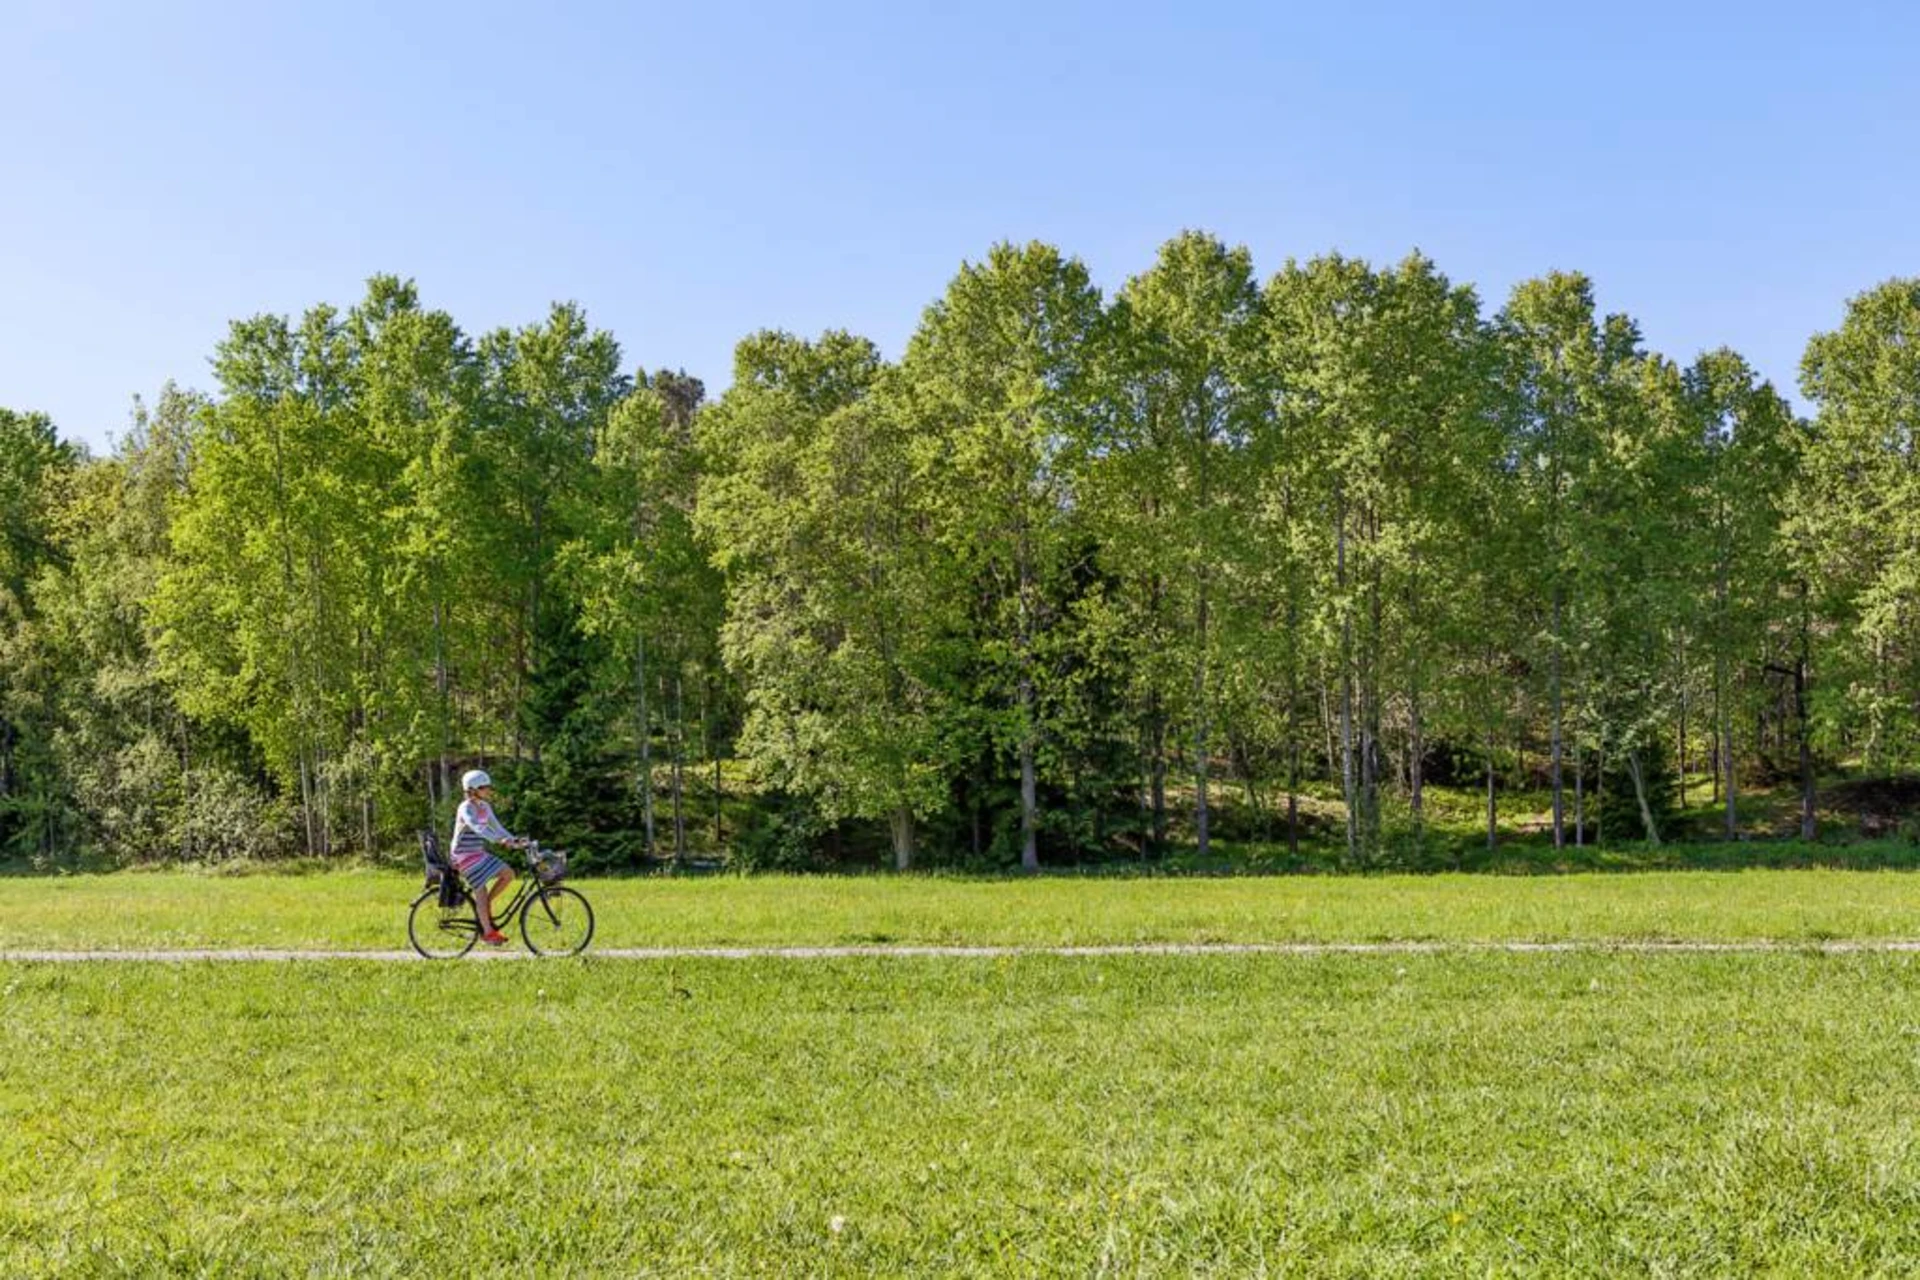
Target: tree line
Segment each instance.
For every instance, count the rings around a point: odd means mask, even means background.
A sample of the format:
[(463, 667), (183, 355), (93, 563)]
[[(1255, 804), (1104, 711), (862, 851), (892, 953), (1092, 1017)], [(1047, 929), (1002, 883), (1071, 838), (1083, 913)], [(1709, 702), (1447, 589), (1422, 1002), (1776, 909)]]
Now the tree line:
[(894, 362), (854, 333), (750, 335), (720, 398), (681, 371), (629, 372), (617, 343), (570, 303), (528, 326), (471, 336), (398, 277), (375, 277), (356, 305), (236, 321), (214, 355), (211, 394), (166, 387), (103, 458), (64, 442), (45, 416), (0, 410), (0, 847), (37, 861), (376, 854), (447, 818), (462, 768), (484, 763), (515, 799), (515, 820), (612, 865), (723, 852), (743, 865), (801, 866), (832, 858), (1033, 867), (1253, 838), (1335, 849), (1347, 866), (1448, 865), (1463, 849), (1429, 819), (1433, 787), (1479, 795), (1485, 844), (1500, 840), (1502, 798), (1539, 791), (1555, 845), (1669, 839), (1680, 794), (1709, 787), (1726, 837), (1742, 833), (1741, 788), (1789, 780), (1813, 836), (1815, 772), (1828, 761), (1898, 769), (1920, 749), (1920, 280), (1892, 280), (1852, 300), (1841, 327), (1810, 340), (1800, 377), (1814, 416), (1804, 419), (1734, 351), (1716, 349), (1683, 366), (1648, 349), (1631, 317), (1599, 314), (1588, 279), (1558, 272), (1520, 284), (1495, 313), (1418, 253), (1388, 268), (1332, 254), (1258, 277), (1248, 251), (1190, 231), (1108, 298), (1056, 247), (1004, 244), (961, 268)]

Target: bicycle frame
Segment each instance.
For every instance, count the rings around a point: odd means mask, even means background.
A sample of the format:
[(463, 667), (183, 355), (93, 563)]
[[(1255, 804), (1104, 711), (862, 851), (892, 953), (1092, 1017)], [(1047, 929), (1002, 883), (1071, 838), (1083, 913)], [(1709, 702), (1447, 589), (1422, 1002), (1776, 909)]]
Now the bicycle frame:
[[(523, 872), (516, 868), (515, 881), (510, 897), (503, 903), (489, 899), (490, 914), (496, 929), (502, 930), (519, 916), (532, 909), (533, 902), (536, 897), (544, 909), (546, 905), (548, 884), (535, 869), (535, 856), (539, 851), (538, 844), (529, 844), (528, 868)], [(462, 876), (462, 883), (470, 897), (475, 895), (472, 886), (466, 884)], [(549, 910), (548, 919), (557, 924), (557, 920)]]
[(547, 885), (533, 872), (529, 871), (523, 875), (516, 875), (516, 882), (506, 902), (502, 904), (490, 903), (492, 917), (496, 928), (502, 928), (530, 909), (534, 898), (545, 904)]

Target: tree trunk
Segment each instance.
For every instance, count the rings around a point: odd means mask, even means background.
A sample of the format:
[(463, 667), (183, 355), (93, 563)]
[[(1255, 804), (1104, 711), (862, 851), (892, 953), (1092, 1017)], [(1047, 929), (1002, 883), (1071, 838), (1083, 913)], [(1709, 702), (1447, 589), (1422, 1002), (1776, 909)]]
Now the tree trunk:
[(1357, 808), (1351, 720), (1352, 682), (1349, 675), (1343, 672), (1342, 680), (1340, 720), (1340, 765), (1343, 800), (1346, 813), (1345, 827), (1347, 860), (1350, 865), (1357, 862), (1358, 850)]
[(306, 736), (313, 729), (305, 712), (299, 624), (292, 615), (292, 604), (295, 594), (294, 561), (290, 519), (287, 507), (282, 433), (278, 417), (269, 413), (272, 429), (274, 468), (275, 507), (279, 518), (283, 576), (287, 605), (286, 627), (288, 696), (293, 705), (297, 725), (296, 751), (300, 775), (302, 815), (308, 855), (320, 853), (314, 806), (313, 780), (308, 765), (308, 744)]
[(325, 768), (324, 749), (315, 752), (315, 769), (319, 830), (320, 852), (323, 856), (329, 856), (333, 853), (331, 824), (333, 813), (331, 807), (331, 785), (328, 780)]
[(1288, 845), (1290, 858), (1297, 858), (1299, 853), (1299, 834), (1298, 803), (1300, 748), (1296, 740), (1289, 743), (1288, 800)]
[(1418, 640), (1421, 634), (1420, 559), (1418, 545), (1411, 552), (1408, 588), (1408, 622), (1417, 642), (1409, 650), (1413, 654), (1408, 675), (1409, 701), (1408, 783), (1413, 844), (1416, 858), (1424, 858), (1423, 726), (1422, 709), (1421, 663)]
[(1320, 672), (1317, 702), (1317, 723), (1323, 754), (1325, 776), (1330, 782), (1340, 777), (1339, 760), (1335, 744), (1335, 732), (1336, 718), (1333, 711), (1331, 690), (1324, 668)]
[[(531, 678), (533, 664), (542, 657), (538, 652), (540, 594), (541, 576), (539, 569), (542, 545), (544, 503), (536, 503), (533, 508), (532, 531), (535, 570), (530, 578), (526, 626), (527, 642), (523, 652), (523, 668), (520, 678), (521, 698)], [(532, 744), (532, 757), (535, 764), (540, 764), (544, 743), (537, 737)], [(515, 754), (517, 759), (524, 746), (520, 738), (520, 718), (515, 716)]]
[(1718, 696), (1716, 695), (1713, 711), (1713, 720), (1710, 728), (1709, 759), (1711, 778), (1710, 804), (1717, 807), (1721, 804), (1722, 798), (1721, 771), (1722, 767), (1721, 728), (1719, 721), (1720, 712)]
[(1729, 700), (1726, 695), (1726, 659), (1724, 650), (1716, 657), (1716, 719), (1715, 770), (1716, 788), (1724, 801), (1725, 817), (1725, 835), (1728, 840), (1736, 840), (1738, 836), (1737, 813), (1737, 782), (1733, 753), (1731, 749), (1731, 722)]
[(636, 637), (635, 684), (637, 696), (637, 728), (639, 743), (639, 783), (643, 812), (644, 851), (648, 857), (654, 856), (656, 848), (654, 802), (651, 767), (651, 729), (647, 698), (647, 683), (644, 634)]
[[(180, 753), (181, 771), (180, 775), (181, 797), (180, 812), (183, 816), (192, 812), (194, 801), (192, 792), (191, 739), (190, 722), (183, 716), (178, 719), (180, 730)], [(182, 821), (179, 825), (180, 835), (180, 853), (183, 861), (191, 860), (191, 841), (189, 824)]]
[(1553, 845), (1556, 850), (1564, 848), (1564, 812), (1562, 766), (1563, 746), (1563, 717), (1561, 637), (1561, 608), (1560, 587), (1556, 581), (1552, 603), (1552, 647), (1550, 673), (1551, 695), (1551, 761)]
[(1264, 819), (1253, 771), (1250, 748), (1239, 733), (1230, 731), (1228, 735), (1231, 755), (1239, 772), (1250, 817), (1260, 822), (1260, 830), (1265, 831)]
[(890, 830), (896, 870), (904, 871), (910, 868), (914, 854), (914, 816), (910, 808), (902, 806), (893, 811), (890, 820)]
[(1496, 853), (1498, 836), (1497, 817), (1496, 780), (1494, 745), (1490, 733), (1486, 745), (1486, 815), (1487, 819), (1486, 840), (1489, 854)]
[(1208, 794), (1209, 752), (1209, 726), (1206, 706), (1207, 684), (1207, 663), (1206, 656), (1208, 617), (1204, 571), (1200, 576), (1196, 621), (1198, 652), (1194, 678), (1195, 707), (1194, 758), (1193, 764), (1196, 787), (1196, 834), (1198, 855), (1203, 861), (1210, 852)]
[(703, 682), (702, 723), (702, 736), (703, 748), (711, 764), (712, 782), (714, 849), (717, 855), (723, 842), (722, 772), (713, 733), (714, 704), (716, 700), (710, 669)]
[(1377, 512), (1368, 514), (1368, 545), (1376, 550), (1369, 571), (1368, 593), (1369, 605), (1367, 632), (1361, 666), (1361, 793), (1362, 805), (1361, 840), (1364, 857), (1369, 865), (1376, 863), (1382, 854), (1380, 794), (1385, 753), (1382, 736), (1381, 693), (1383, 619), (1378, 552), (1379, 529)]
[(676, 674), (674, 681), (674, 724), (672, 748), (672, 805), (675, 841), (675, 859), (683, 864), (687, 857), (686, 828), (683, 804), (684, 790), (683, 774), (684, 758), (683, 678)]
[(451, 785), (450, 736), (450, 682), (445, 653), (445, 620), (442, 601), (436, 598), (432, 612), (436, 696), (438, 707), (437, 777), (431, 780), (429, 788), (430, 822), (437, 821), (437, 807), (447, 798)]
[(1298, 796), (1300, 780), (1300, 703), (1298, 649), (1298, 596), (1290, 557), (1287, 584), (1286, 623), (1288, 640), (1287, 663), (1288, 826), (1289, 857), (1297, 859), (1299, 850)]
[(1144, 724), (1138, 724), (1136, 739), (1136, 765), (1141, 771), (1133, 781), (1137, 784), (1131, 791), (1131, 799), (1135, 809), (1133, 834), (1136, 838), (1136, 850), (1143, 862), (1148, 855), (1151, 844), (1151, 809), (1150, 794), (1151, 786), (1148, 735)]
[(1636, 799), (1642, 817), (1648, 843), (1656, 848), (1660, 845), (1660, 839), (1648, 804), (1642, 772), (1638, 760), (1637, 749), (1630, 749), (1627, 754), (1630, 775), (1634, 786)]
[[(1727, 619), (1728, 571), (1727, 540), (1723, 532), (1716, 561), (1714, 649), (1715, 667), (1713, 700), (1714, 746), (1714, 804), (1725, 804), (1725, 838), (1737, 840), (1737, 824), (1730, 703), (1728, 684), (1727, 657), (1731, 628)], [(1718, 524), (1725, 530), (1725, 502), (1720, 504)]]
[(1417, 683), (1411, 693), (1409, 736), (1409, 776), (1412, 834), (1416, 856), (1424, 856), (1423, 758), (1424, 746), (1420, 693)]
[(1020, 670), (1017, 694), (1021, 716), (1020, 764), (1021, 782), (1021, 864), (1024, 871), (1036, 872), (1039, 868), (1037, 849), (1037, 790), (1036, 769), (1037, 709), (1033, 677), (1033, 620), (1030, 593), (1035, 589), (1026, 531), (1023, 525), (1018, 552), (1018, 634)]
[[(1148, 692), (1148, 746), (1150, 754), (1148, 763), (1151, 816), (1150, 841), (1155, 853), (1164, 853), (1168, 838), (1168, 816), (1166, 795), (1167, 759), (1167, 716), (1161, 700), (1161, 693), (1157, 685)], [(1160, 575), (1156, 572), (1149, 577), (1148, 615), (1149, 625), (1157, 629), (1163, 607), (1164, 585)], [(1157, 504), (1149, 498), (1147, 512), (1150, 521), (1158, 516)]]
[(1580, 744), (1576, 742), (1573, 749), (1574, 795), (1574, 817), (1575, 847), (1584, 847), (1584, 761)]
[[(1353, 739), (1352, 629), (1348, 610), (1342, 605), (1340, 655), (1340, 772), (1346, 816), (1346, 859), (1349, 865), (1356, 865), (1358, 858), (1358, 834)], [(1344, 600), (1346, 588), (1346, 525), (1344, 497), (1336, 498), (1336, 591)]]
[(1684, 810), (1687, 804), (1686, 752), (1687, 739), (1686, 735), (1687, 711), (1686, 675), (1684, 657), (1684, 645), (1682, 645), (1682, 664), (1679, 696), (1677, 746), (1677, 772), (1679, 807)]
[(1803, 622), (1798, 659), (1795, 667), (1794, 688), (1795, 708), (1798, 721), (1798, 749), (1801, 780), (1801, 835), (1803, 840), (1812, 841), (1816, 838), (1815, 783), (1810, 741), (1809, 709), (1807, 703), (1808, 638), (1810, 623), (1806, 618), (1806, 585), (1802, 583)]
[(302, 814), (305, 834), (306, 851), (310, 857), (320, 854), (320, 836), (316, 819), (316, 799), (313, 775), (306, 751), (303, 746), (298, 753), (298, 766), (300, 785)]
[(1594, 798), (1596, 811), (1595, 836), (1595, 845), (1601, 847), (1605, 847), (1604, 808), (1605, 759), (1605, 737), (1603, 733), (1596, 749), (1595, 758), (1596, 783)]
[(1018, 689), (1023, 716), (1023, 727), (1019, 752), (1021, 800), (1021, 863), (1023, 871), (1032, 872), (1038, 871), (1037, 838), (1037, 788), (1033, 726), (1034, 700), (1031, 682), (1023, 676)]
[[(1209, 615), (1208, 570), (1203, 549), (1195, 566), (1195, 641), (1193, 766), (1196, 785), (1196, 839), (1198, 856), (1204, 861), (1210, 854), (1210, 834), (1208, 785), (1210, 768), (1210, 722), (1208, 700)], [(1210, 482), (1211, 430), (1203, 426), (1200, 438), (1197, 462), (1197, 505), (1203, 513), (1210, 512)]]
[(1150, 712), (1150, 761), (1151, 842), (1156, 850), (1164, 850), (1167, 842), (1168, 820), (1166, 793), (1167, 760), (1165, 743), (1166, 729), (1165, 718), (1156, 693), (1153, 697)]

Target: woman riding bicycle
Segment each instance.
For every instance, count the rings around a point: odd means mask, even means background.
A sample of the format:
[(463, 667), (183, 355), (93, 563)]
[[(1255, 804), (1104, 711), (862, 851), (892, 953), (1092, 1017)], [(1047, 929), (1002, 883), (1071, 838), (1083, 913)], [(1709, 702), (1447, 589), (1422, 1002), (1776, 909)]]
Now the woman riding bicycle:
[(514, 871), (486, 847), (489, 842), (515, 846), (525, 843), (502, 827), (492, 809), (493, 792), (490, 776), (483, 770), (470, 770), (461, 778), (466, 800), (458, 807), (450, 850), (450, 862), (471, 891), (482, 929), (480, 940), (490, 946), (506, 946), (508, 939), (495, 926), (491, 912), (492, 897), (513, 883)]

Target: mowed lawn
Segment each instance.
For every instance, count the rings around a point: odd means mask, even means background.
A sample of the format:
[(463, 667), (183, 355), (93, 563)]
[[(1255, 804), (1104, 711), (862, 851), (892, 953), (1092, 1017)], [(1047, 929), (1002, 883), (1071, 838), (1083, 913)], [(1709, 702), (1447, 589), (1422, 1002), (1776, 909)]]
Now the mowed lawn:
[[(1819, 940), (1920, 938), (1920, 874), (1902, 871), (1752, 870), (1546, 876), (1470, 876), (969, 879), (943, 876), (584, 878), (572, 882), (592, 899), (598, 918), (596, 948), (800, 944), (1059, 944), (1428, 940)], [(169, 873), (0, 878), (0, 950), (171, 947), (273, 947), (374, 950), (405, 948), (407, 906), (420, 889), (418, 876), (393, 871), (347, 870), (305, 875), (216, 875)]]
[[(535, 964), (249, 963), (0, 963), (0, 1275), (173, 1275), (1061, 1275), (1910, 1275), (1920, 1271), (1919, 970), (1908, 954), (1703, 954), (1618, 953), (565, 961)], [(17, 884), (3, 914), (17, 928)]]

